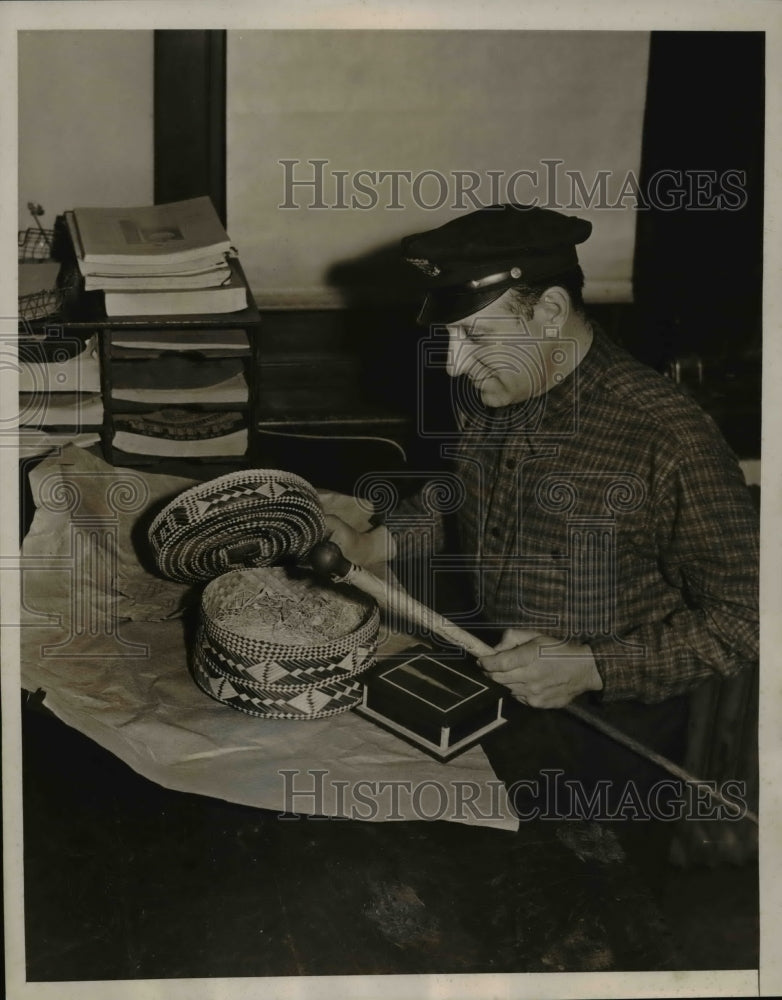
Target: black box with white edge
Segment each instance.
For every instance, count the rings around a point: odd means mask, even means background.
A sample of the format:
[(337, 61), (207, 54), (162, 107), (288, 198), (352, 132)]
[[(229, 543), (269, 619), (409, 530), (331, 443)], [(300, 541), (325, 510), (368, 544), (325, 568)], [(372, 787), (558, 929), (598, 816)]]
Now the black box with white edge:
[(503, 714), (504, 700), (510, 692), (484, 675), (472, 658), (446, 658), (425, 646), (408, 651), (405, 659), (382, 660), (365, 675), (362, 702), (353, 710), (441, 761), (449, 760), (473, 746), (485, 735), (500, 727), (507, 721)]

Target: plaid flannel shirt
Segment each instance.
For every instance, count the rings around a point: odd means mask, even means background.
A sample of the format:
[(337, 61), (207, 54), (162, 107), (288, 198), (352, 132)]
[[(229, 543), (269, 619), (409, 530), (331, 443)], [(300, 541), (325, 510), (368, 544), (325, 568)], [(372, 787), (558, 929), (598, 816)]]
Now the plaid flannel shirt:
[[(709, 416), (669, 380), (637, 362), (597, 330), (591, 346), (573, 373), (547, 393), (528, 402), (493, 410), (477, 405), (464, 416), (453, 469), (463, 485), (464, 499), (456, 514), (460, 552), (469, 559), (480, 617), (498, 627), (530, 627), (558, 638), (590, 643), (602, 680), (604, 701), (633, 698), (652, 703), (689, 690), (714, 673), (730, 675), (756, 660), (758, 641), (758, 534), (756, 513), (738, 463)], [(443, 548), (443, 515), (433, 515), (423, 492), (403, 502), (387, 521), (388, 528), (419, 513), (423, 524), (435, 522), (434, 547)]]

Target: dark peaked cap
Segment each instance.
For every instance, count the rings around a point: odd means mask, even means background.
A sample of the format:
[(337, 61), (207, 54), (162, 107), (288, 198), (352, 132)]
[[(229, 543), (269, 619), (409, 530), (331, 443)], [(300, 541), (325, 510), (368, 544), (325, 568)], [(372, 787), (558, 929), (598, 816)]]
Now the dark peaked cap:
[(513, 204), (486, 207), (454, 219), (436, 229), (406, 237), (402, 241), (402, 251), (405, 259), (425, 273), (431, 279), (431, 287), (418, 318), (419, 325), (453, 322), (476, 312), (497, 299), (513, 284), (539, 282), (578, 265), (575, 245), (588, 239), (592, 229), (591, 222), (543, 208)]

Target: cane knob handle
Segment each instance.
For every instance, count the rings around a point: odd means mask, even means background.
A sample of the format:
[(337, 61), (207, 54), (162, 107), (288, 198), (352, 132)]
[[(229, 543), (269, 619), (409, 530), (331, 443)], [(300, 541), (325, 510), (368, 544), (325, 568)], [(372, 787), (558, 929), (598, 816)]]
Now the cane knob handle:
[(344, 556), (338, 545), (331, 541), (326, 540), (318, 543), (311, 549), (308, 558), (312, 567), (316, 572), (329, 577), (345, 577), (351, 568), (351, 563)]

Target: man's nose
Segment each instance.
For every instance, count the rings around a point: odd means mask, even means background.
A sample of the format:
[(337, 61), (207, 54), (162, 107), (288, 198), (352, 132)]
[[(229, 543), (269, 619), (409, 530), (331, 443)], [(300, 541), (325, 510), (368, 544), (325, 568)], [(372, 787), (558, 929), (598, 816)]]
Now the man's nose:
[(449, 344), (446, 365), (446, 369), (449, 376), (456, 377), (467, 373), (472, 364), (472, 356), (473, 350), (472, 346), (465, 336), (461, 326), (449, 326)]

